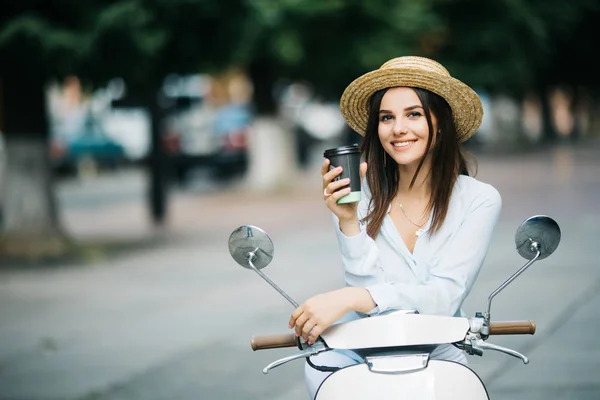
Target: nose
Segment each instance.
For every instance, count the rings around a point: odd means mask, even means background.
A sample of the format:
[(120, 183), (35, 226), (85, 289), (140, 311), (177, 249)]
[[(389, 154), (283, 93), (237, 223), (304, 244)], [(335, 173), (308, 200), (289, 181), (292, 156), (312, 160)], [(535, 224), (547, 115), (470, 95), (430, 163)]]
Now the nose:
[(399, 119), (396, 119), (394, 124), (392, 128), (393, 133), (398, 135), (407, 133), (407, 124), (401, 118), (397, 118)]

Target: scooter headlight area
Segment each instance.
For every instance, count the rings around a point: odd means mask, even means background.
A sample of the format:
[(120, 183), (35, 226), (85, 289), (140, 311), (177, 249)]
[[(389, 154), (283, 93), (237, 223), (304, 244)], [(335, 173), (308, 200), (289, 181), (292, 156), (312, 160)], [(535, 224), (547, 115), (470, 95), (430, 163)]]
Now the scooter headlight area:
[[(322, 382), (315, 400), (346, 399), (354, 398), (367, 399), (436, 399), (440, 400), (459, 399), (489, 399), (485, 386), (477, 374), (465, 365), (456, 362), (432, 359), (431, 354), (439, 345), (453, 345), (470, 355), (482, 356), (488, 351), (498, 351), (517, 358), (527, 365), (530, 359), (517, 351), (490, 343), (488, 339), (495, 335), (533, 335), (537, 328), (533, 321), (493, 321), (491, 317), (491, 306), (493, 298), (535, 262), (546, 258), (557, 249), (561, 235), (559, 226), (552, 218), (545, 216), (534, 216), (524, 221), (518, 228), (515, 237), (516, 250), (528, 261), (489, 295), (486, 311), (476, 313), (473, 318), (437, 316), (420, 314), (415, 310), (400, 310), (332, 325), (324, 331), (313, 345), (309, 345), (292, 333), (287, 334), (253, 337), (252, 350), (258, 350), (287, 347), (296, 347), (300, 350), (287, 357), (274, 361), (262, 370), (266, 375), (270, 370), (293, 360), (304, 359), (315, 369), (332, 373)], [(238, 264), (257, 273), (295, 307), (299, 304), (264, 274), (261, 270), (269, 264), (273, 257), (274, 249), (272, 241), (262, 229), (248, 224), (235, 230), (229, 238), (229, 252)], [(364, 359), (363, 363), (341, 368), (322, 366), (312, 362), (312, 356), (333, 350), (352, 350)]]

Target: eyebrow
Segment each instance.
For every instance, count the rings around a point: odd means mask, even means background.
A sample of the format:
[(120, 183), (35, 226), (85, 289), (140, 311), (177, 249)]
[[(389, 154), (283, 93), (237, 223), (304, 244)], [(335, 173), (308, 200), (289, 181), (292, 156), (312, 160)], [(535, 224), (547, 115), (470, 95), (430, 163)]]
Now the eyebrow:
[[(419, 105), (414, 105), (405, 108), (404, 111), (411, 111), (415, 109), (423, 109), (423, 107)], [(392, 113), (392, 111), (386, 110), (381, 110), (380, 109), (379, 114), (386, 113)]]

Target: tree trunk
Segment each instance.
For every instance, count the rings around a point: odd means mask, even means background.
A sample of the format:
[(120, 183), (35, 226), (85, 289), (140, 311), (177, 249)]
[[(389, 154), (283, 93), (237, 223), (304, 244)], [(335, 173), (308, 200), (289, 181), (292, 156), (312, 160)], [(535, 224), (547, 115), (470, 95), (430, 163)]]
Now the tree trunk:
[(163, 225), (168, 215), (168, 196), (167, 173), (170, 167), (162, 143), (161, 136), (163, 124), (164, 112), (159, 106), (157, 95), (158, 90), (152, 90), (160, 86), (158, 83), (154, 85), (149, 84), (150, 90), (138, 88), (133, 88), (134, 95), (118, 100), (113, 101), (111, 105), (114, 108), (136, 108), (140, 107), (148, 110), (150, 118), (150, 148), (148, 156), (146, 160), (148, 181), (147, 192), (147, 202), (149, 215), (153, 223), (157, 226)]
[(571, 111), (574, 117), (574, 123), (573, 130), (570, 136), (574, 142), (583, 139), (589, 136), (591, 120), (591, 105), (592, 107), (591, 97), (587, 89), (581, 86), (576, 86), (574, 89), (574, 96), (572, 104)]
[(42, 76), (30, 73), (24, 76), (18, 62), (10, 66), (4, 66), (1, 72), (2, 119), (0, 128), (5, 136), (7, 154), (3, 208), (2, 233), (0, 241), (0, 252), (11, 255), (32, 257), (54, 255), (64, 252), (69, 242), (60, 225), (53, 188), (53, 180), (48, 151), (48, 128), (44, 87), (45, 82)]
[(260, 191), (275, 191), (288, 189), (294, 184), (298, 171), (297, 152), (295, 148), (296, 143), (293, 130), (282, 119), (277, 112), (277, 103), (273, 93), (276, 75), (271, 64), (268, 60), (259, 60), (250, 66), (249, 73), (253, 86), (254, 109), (256, 116), (251, 130), (249, 144), (249, 168), (246, 182), (250, 189)]
[(166, 176), (168, 166), (165, 153), (161, 141), (162, 114), (157, 104), (156, 96), (149, 96), (149, 101), (148, 108), (150, 112), (151, 124), (151, 144), (150, 153), (148, 159), (149, 164), (148, 167), (149, 180), (148, 193), (148, 203), (151, 219), (155, 225), (163, 225), (167, 216), (168, 208), (168, 200)]
[(494, 151), (513, 151), (521, 146), (522, 143), (520, 123), (521, 119), (521, 108), (519, 102), (513, 97), (506, 95), (497, 95), (492, 98), (490, 104), (491, 115), (487, 118), (491, 118), (491, 129), (492, 133), (491, 138), (486, 146)]
[(539, 90), (540, 99), (541, 103), (542, 119), (542, 138), (546, 143), (550, 143), (556, 140), (558, 135), (554, 126), (553, 119), (553, 111), (551, 106), (549, 94), (547, 89), (542, 89), (544, 90)]

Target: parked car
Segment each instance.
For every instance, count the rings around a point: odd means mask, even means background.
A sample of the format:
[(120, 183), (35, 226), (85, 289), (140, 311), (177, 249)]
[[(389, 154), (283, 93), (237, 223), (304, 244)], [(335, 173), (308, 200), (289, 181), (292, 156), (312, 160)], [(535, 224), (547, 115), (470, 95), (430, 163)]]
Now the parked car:
[(248, 140), (249, 132), (252, 116), (248, 106), (240, 104), (233, 104), (222, 107), (217, 111), (213, 127), (214, 133), (217, 138), (219, 149), (218, 153), (215, 154), (213, 166), (217, 176), (227, 177), (245, 172), (248, 164)]
[(93, 118), (88, 117), (81, 128), (73, 133), (56, 132), (52, 135), (50, 145), (50, 155), (54, 168), (60, 173), (75, 173), (79, 176), (90, 174), (95, 174), (99, 169), (110, 168), (114, 168), (125, 162), (127, 158), (124, 147), (106, 134), (97, 122)]
[(246, 171), (248, 162), (248, 139), (249, 129), (252, 117), (250, 110), (246, 105), (228, 105), (215, 109), (198, 99), (189, 105), (189, 108), (180, 111), (170, 117), (163, 135), (163, 147), (173, 162), (175, 174), (180, 182), (185, 182), (191, 170), (198, 167), (209, 169), (217, 179), (225, 179), (242, 174)]

